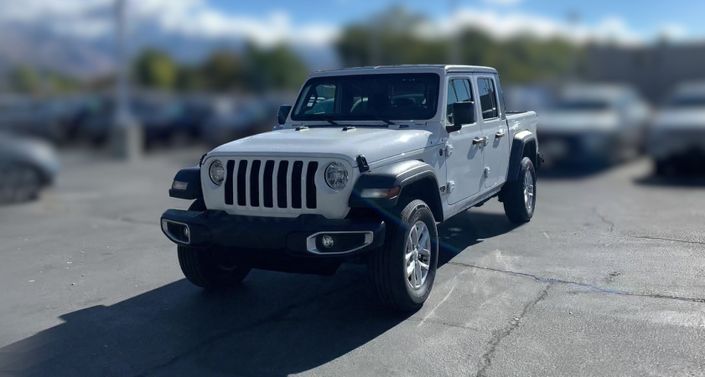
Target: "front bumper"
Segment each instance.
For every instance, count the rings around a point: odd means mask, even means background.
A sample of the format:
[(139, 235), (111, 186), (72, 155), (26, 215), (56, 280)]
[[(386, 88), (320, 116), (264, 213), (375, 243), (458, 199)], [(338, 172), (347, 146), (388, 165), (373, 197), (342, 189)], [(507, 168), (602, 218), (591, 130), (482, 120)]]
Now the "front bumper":
[(566, 163), (607, 160), (610, 156), (616, 152), (616, 147), (618, 144), (618, 135), (610, 133), (568, 133), (552, 132), (548, 131), (544, 132), (540, 131), (538, 135), (542, 152), (549, 163)]
[[(349, 219), (331, 220), (318, 215), (303, 215), (293, 219), (287, 218), (257, 217), (230, 215), (222, 211), (190, 211), (169, 209), (161, 217), (162, 230), (168, 238), (177, 244), (192, 247), (212, 247), (224, 249), (251, 259), (284, 257), (303, 258), (337, 258), (354, 256), (381, 247), (384, 242), (385, 224), (382, 220), (364, 219)], [(327, 243), (322, 239), (328, 235)]]
[(679, 130), (674, 127), (652, 130), (649, 135), (647, 149), (651, 157), (660, 160), (691, 156), (700, 156), (705, 155), (705, 126), (699, 129), (691, 129)]

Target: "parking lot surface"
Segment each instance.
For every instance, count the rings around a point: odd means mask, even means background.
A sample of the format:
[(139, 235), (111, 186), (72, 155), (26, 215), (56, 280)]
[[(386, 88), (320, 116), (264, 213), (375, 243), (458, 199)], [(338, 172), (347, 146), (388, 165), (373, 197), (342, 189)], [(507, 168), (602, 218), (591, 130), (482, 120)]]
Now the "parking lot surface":
[(501, 204), (494, 200), (441, 224), (441, 262), (432, 294), (422, 310), (407, 316), (389, 314), (375, 304), (367, 285), (364, 265), (343, 266), (334, 277), (254, 271), (241, 287), (229, 292), (205, 293), (182, 279), (174, 247), (160, 232), (158, 220), (164, 208), (186, 208), (186, 202), (168, 198), (167, 189), (176, 170), (197, 160), (198, 153), (171, 153), (146, 157), (141, 163), (124, 164), (74, 155), (64, 156), (64, 169), (56, 186), (37, 202), (0, 208), (0, 374), (50, 376), (101, 375), (318, 375), (567, 376), (648, 375), (681, 376), (705, 375), (705, 184), (650, 178), (650, 165), (644, 160), (592, 174), (549, 177), (539, 180), (537, 212), (531, 223), (516, 228), (505, 219)]

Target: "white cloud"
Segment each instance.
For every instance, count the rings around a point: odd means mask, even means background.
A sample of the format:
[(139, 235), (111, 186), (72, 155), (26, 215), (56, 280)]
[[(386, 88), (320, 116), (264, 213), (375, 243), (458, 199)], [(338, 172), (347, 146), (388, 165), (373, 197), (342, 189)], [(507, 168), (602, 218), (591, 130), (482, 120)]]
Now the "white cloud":
[(571, 24), (565, 21), (559, 21), (551, 18), (520, 12), (497, 11), (488, 9), (464, 8), (457, 11), (451, 19), (434, 20), (422, 26), (418, 32), (422, 35), (431, 38), (450, 35), (463, 28), (472, 27), (486, 32), (497, 39), (503, 39), (523, 35), (528, 35), (544, 39), (556, 37), (562, 37), (580, 44), (589, 41), (605, 43), (614, 43), (628, 45), (643, 43), (645, 38), (627, 25), (625, 21), (617, 17), (607, 17), (594, 24)]
[[(130, 18), (133, 25), (148, 25), (167, 32), (209, 38), (248, 39), (265, 46), (282, 42), (312, 46), (329, 46), (339, 35), (342, 26), (324, 22), (299, 24), (293, 21), (285, 10), (273, 11), (262, 18), (225, 12), (213, 6), (206, 0), (128, 0), (130, 5)], [(606, 17), (595, 23), (572, 24), (567, 21), (528, 13), (522, 11), (482, 7), (478, 8), (460, 8), (451, 18), (431, 20), (418, 30), (420, 34), (430, 38), (449, 35), (464, 27), (472, 26), (485, 31), (497, 38), (506, 38), (519, 35), (532, 35), (540, 38), (561, 37), (580, 43), (590, 41), (631, 45), (643, 43), (662, 37), (680, 40), (688, 37), (688, 31), (680, 24), (665, 24), (652, 35), (644, 35), (636, 31), (618, 16)], [(87, 38), (94, 38), (107, 35), (112, 32), (114, 0), (22, 0), (21, 6), (12, 1), (0, 1), (0, 22), (7, 21), (40, 24), (57, 33)], [(523, 0), (484, 0), (488, 3), (509, 5), (518, 3)]]
[[(225, 13), (211, 6), (203, 0), (131, 0), (128, 9), (132, 25), (156, 25), (164, 31), (202, 37), (209, 37), (247, 39), (264, 46), (284, 42), (316, 46), (329, 44), (338, 37), (339, 27), (321, 23), (311, 23), (303, 25), (294, 24), (285, 11), (274, 11), (262, 18)], [(15, 22), (40, 24), (59, 34), (88, 38), (94, 38), (107, 35), (113, 31), (113, 22), (114, 0), (23, 0), (22, 6), (12, 2), (4, 1), (0, 3), (0, 22)]]
[(484, 2), (493, 5), (507, 6), (516, 5), (524, 1), (522, 0), (484, 0)]
[(688, 35), (688, 31), (686, 27), (681, 24), (675, 23), (665, 23), (667, 24), (662, 24), (659, 28), (656, 36), (670, 41), (680, 41), (685, 39)]

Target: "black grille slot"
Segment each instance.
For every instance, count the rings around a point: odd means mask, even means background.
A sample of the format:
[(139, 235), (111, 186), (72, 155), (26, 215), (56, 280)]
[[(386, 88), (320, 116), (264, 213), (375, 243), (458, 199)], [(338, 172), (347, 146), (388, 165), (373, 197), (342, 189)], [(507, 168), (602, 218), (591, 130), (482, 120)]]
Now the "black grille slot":
[(239, 164), (238, 170), (237, 193), (237, 200), (239, 206), (246, 206), (246, 179), (247, 161), (242, 159)]
[(263, 203), (264, 207), (271, 208), (273, 207), (273, 179), (274, 161), (268, 160), (265, 164), (264, 170), (263, 181)]
[(226, 177), (224, 187), (224, 201), (226, 205), (234, 205), (240, 207), (250, 207), (290, 209), (316, 209), (318, 205), (317, 200), (316, 175), (319, 165), (317, 161), (271, 160), (264, 160), (251, 159), (249, 160), (227, 160), (226, 165)]
[(310, 209), (316, 208), (317, 205), (316, 200), (316, 194), (315, 177), (316, 171), (318, 167), (318, 163), (314, 161), (308, 163), (306, 182), (306, 207)]
[(282, 161), (279, 163), (279, 167), (277, 175), (277, 204), (279, 208), (287, 208), (287, 172), (289, 165), (289, 161)]
[(259, 200), (259, 189), (260, 191), (259, 182), (259, 173), (261, 164), (261, 160), (254, 160), (252, 163), (251, 173), (249, 179), (250, 177), (250, 206), (256, 207), (260, 205)]
[(293, 168), (291, 177), (292, 193), (291, 204), (292, 208), (300, 209), (302, 206), (302, 190), (301, 186), (302, 182), (301, 177), (302, 177), (303, 163), (302, 161), (294, 161)]
[(228, 160), (226, 166), (226, 180), (224, 190), (225, 188), (225, 203), (229, 205), (233, 205), (233, 174), (234, 166), (235, 162), (232, 160)]

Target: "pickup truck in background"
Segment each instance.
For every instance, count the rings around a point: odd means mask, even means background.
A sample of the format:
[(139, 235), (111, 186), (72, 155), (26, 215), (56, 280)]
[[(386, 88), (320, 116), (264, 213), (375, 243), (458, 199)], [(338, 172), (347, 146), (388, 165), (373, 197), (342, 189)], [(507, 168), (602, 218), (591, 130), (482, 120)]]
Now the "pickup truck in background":
[(555, 104), (541, 115), (541, 129), (542, 149), (548, 166), (564, 164), (589, 168), (609, 165), (637, 155), (642, 150), (646, 124), (650, 115), (650, 108), (631, 87), (619, 85), (595, 84), (576, 84), (565, 87), (559, 94)]
[(537, 117), (534, 112), (510, 114), (505, 108), (498, 72), (489, 67), (442, 65), (416, 65), (354, 68), (314, 73), (305, 83), (294, 105), (280, 107), (276, 130), (225, 143), (204, 155), (196, 167), (179, 170), (170, 189), (170, 196), (193, 201), (189, 210), (168, 209), (161, 217), (162, 232), (176, 244), (182, 273), (194, 284), (209, 289), (232, 286), (243, 280), (251, 268), (329, 274), (344, 262), (367, 262), (373, 288), (381, 303), (400, 311), (417, 310), (431, 292), (439, 256), (439, 238), (437, 224), (495, 197), (503, 202), (506, 216), (516, 224), (530, 221), (536, 206), (536, 171), (541, 161), (536, 133)]
[(702, 171), (705, 164), (705, 82), (683, 84), (677, 88), (665, 105), (657, 114), (649, 129), (647, 140), (647, 151), (654, 162), (654, 170), (657, 175), (667, 175), (677, 172)]

